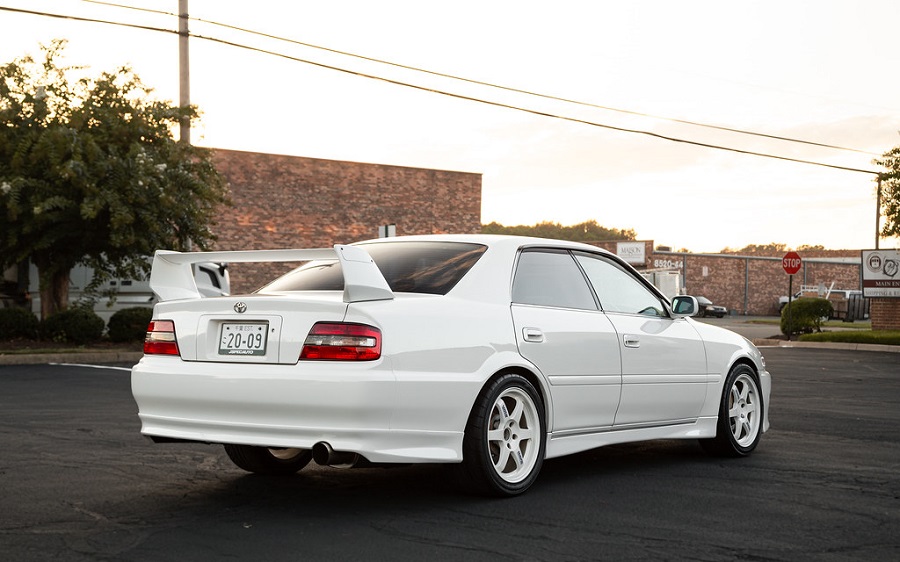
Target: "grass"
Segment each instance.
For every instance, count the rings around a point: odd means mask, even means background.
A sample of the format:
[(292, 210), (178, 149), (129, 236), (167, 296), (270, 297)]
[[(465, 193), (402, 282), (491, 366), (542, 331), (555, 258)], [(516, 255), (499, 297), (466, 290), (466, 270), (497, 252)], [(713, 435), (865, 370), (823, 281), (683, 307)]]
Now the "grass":
[(847, 330), (843, 331), (824, 332), (800, 335), (799, 341), (822, 342), (833, 342), (890, 345), (900, 345), (900, 331), (883, 331), (861, 330)]

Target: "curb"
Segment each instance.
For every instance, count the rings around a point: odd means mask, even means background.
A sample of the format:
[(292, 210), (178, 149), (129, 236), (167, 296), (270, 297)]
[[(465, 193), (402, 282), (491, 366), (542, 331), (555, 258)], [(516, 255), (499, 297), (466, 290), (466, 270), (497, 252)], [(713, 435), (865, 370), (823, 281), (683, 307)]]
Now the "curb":
[(758, 339), (753, 341), (754, 345), (760, 348), (770, 348), (774, 347), (793, 348), (808, 348), (859, 351), (871, 351), (895, 353), (900, 353), (900, 346), (875, 344), (832, 342), (813, 342), (791, 341), (768, 339)]
[(82, 353), (54, 353), (32, 354), (18, 354), (0, 355), (0, 365), (26, 365), (60, 363), (136, 363), (143, 357), (143, 352), (84, 352)]

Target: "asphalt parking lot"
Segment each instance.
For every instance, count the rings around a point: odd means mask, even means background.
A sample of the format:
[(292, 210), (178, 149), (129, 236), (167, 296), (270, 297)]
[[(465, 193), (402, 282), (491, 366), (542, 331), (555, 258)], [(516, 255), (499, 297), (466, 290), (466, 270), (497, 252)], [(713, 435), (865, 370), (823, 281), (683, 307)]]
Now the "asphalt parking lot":
[(0, 551), (9, 560), (373, 560), (895, 560), (900, 556), (900, 354), (809, 349), (771, 348), (764, 350), (773, 379), (772, 428), (751, 458), (732, 460), (709, 458), (694, 442), (665, 441), (610, 447), (546, 462), (537, 486), (521, 497), (502, 501), (462, 495), (447, 484), (440, 466), (409, 466), (391, 469), (338, 470), (312, 466), (289, 478), (251, 477), (230, 464), (220, 447), (199, 445), (153, 445), (141, 437), (126, 366), (21, 365), (0, 367)]

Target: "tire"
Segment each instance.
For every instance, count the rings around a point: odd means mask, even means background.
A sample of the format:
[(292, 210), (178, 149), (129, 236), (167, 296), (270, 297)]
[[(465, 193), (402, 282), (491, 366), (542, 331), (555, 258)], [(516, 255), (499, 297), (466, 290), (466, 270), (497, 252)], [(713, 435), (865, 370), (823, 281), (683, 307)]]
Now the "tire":
[(533, 385), (525, 378), (517, 374), (507, 373), (492, 381), (478, 397), (469, 418), (465, 432), (463, 446), (463, 462), (455, 467), (460, 483), (470, 491), (487, 495), (510, 497), (523, 493), (534, 483), (542, 466), (546, 445), (546, 427), (543, 401)]
[(260, 474), (277, 475), (293, 474), (305, 467), (312, 459), (312, 452), (306, 449), (284, 448), (270, 448), (244, 445), (224, 444), (226, 453), (233, 463), (240, 468), (249, 472)]
[(753, 369), (744, 364), (738, 364), (732, 368), (725, 382), (719, 408), (716, 437), (699, 441), (706, 451), (717, 456), (738, 457), (749, 455), (757, 446), (762, 434), (762, 422), (764, 418), (764, 404), (757, 375)]

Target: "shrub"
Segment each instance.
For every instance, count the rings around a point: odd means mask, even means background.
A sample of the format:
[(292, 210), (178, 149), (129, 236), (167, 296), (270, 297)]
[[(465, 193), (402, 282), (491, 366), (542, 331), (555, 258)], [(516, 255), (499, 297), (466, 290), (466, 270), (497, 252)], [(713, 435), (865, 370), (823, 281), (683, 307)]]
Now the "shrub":
[(790, 314), (791, 326), (790, 330), (791, 334), (821, 332), (821, 322), (833, 316), (833, 305), (829, 300), (821, 298), (800, 298), (792, 302), (782, 310), (781, 321), (781, 332), (787, 336), (789, 331), (788, 322)]
[(40, 333), (43, 338), (59, 342), (72, 342), (80, 345), (100, 339), (105, 326), (103, 320), (92, 311), (82, 308), (72, 308), (52, 315), (43, 321), (40, 326)]
[(30, 310), (20, 307), (13, 307), (9, 308), (0, 308), (0, 340), (5, 341), (17, 338), (24, 338), (33, 339), (37, 336), (39, 323), (37, 318)]
[(152, 317), (152, 308), (144, 307), (133, 307), (120, 310), (114, 313), (110, 319), (108, 325), (108, 335), (110, 340), (114, 342), (121, 342), (142, 341), (145, 337), (148, 325)]

